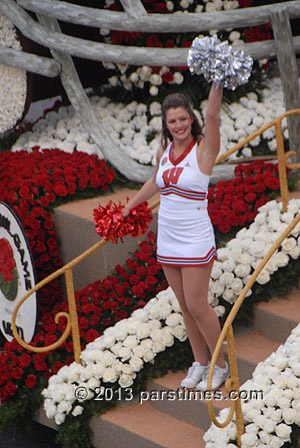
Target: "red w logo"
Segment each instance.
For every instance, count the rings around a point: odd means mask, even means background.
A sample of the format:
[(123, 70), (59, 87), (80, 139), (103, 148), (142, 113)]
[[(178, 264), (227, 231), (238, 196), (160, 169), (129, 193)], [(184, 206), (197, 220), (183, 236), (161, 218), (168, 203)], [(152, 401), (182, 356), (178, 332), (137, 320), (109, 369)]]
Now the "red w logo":
[(184, 168), (182, 167), (175, 167), (164, 171), (162, 178), (163, 176), (163, 179), (165, 186), (169, 186), (171, 184), (169, 183), (176, 184), (177, 184), (179, 178)]

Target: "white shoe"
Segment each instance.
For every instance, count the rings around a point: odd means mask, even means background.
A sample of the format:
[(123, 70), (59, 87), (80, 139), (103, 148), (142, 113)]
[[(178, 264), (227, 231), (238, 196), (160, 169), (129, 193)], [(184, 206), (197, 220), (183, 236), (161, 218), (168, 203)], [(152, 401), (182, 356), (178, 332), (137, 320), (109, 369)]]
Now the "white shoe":
[[(226, 366), (223, 368), (221, 368), (216, 365), (215, 364), (212, 380), (212, 384), (211, 389), (214, 390), (221, 386), (230, 375), (229, 367), (226, 361)], [(197, 386), (198, 391), (199, 390), (204, 391), (208, 390), (207, 380), (208, 376), (208, 368), (202, 379)]]
[(187, 376), (183, 379), (181, 383), (181, 387), (186, 388), (192, 388), (196, 387), (199, 382), (208, 370), (209, 366), (209, 363), (207, 366), (203, 366), (198, 362), (193, 362), (192, 366), (189, 368)]

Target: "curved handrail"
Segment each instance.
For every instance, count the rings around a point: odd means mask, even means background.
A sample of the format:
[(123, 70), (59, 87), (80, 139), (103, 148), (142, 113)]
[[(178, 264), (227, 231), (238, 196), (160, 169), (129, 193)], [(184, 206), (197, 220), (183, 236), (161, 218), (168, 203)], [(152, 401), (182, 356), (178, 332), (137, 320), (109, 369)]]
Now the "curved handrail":
[[(220, 352), (223, 342), (228, 331), (232, 333), (232, 324), (248, 292), (252, 286), (260, 272), (261, 272), (274, 253), (293, 229), (300, 221), (300, 212), (286, 229), (275, 242), (261, 261), (252, 274), (237, 300), (233, 306), (224, 324), (222, 329), (213, 354), (211, 360), (208, 376), (208, 390), (211, 390), (213, 370), (215, 366), (217, 358)], [(227, 418), (225, 422), (219, 423), (215, 416), (212, 403), (208, 401), (209, 414), (214, 424), (220, 427), (225, 427), (232, 420)], [(236, 378), (231, 378), (227, 380), (227, 388), (230, 383), (230, 386), (235, 385)], [(230, 409), (234, 409), (235, 403), (239, 401), (239, 398), (231, 404)], [(235, 388), (234, 390), (238, 392), (240, 390)]]
[[(72, 260), (64, 266), (43, 279), (32, 288), (27, 293), (18, 303), (15, 308), (12, 315), (12, 329), (14, 337), (21, 346), (31, 351), (38, 352), (47, 352), (55, 349), (62, 345), (72, 330), (72, 334), (74, 349), (74, 358), (76, 362), (80, 363), (80, 356), (81, 352), (79, 331), (73, 280), (72, 275), (72, 268), (73, 268), (96, 251), (109, 242), (109, 240), (102, 239), (87, 250)], [(16, 322), (17, 313), (24, 302), (34, 293), (53, 280), (62, 275), (65, 274), (68, 301), (70, 313), (64, 312), (59, 312), (55, 317), (55, 323), (58, 324), (59, 318), (62, 317), (67, 317), (67, 325), (61, 337), (51, 345), (43, 347), (38, 347), (28, 344), (21, 339), (17, 331)], [(151, 211), (158, 206), (160, 200), (156, 200), (150, 205)]]

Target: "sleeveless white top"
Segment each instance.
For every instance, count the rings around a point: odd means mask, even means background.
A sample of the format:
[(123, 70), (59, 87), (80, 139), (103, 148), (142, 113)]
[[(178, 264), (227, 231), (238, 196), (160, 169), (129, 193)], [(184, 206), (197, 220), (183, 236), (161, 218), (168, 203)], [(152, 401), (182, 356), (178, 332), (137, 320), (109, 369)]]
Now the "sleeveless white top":
[(166, 149), (161, 158), (156, 178), (156, 182), (160, 190), (161, 198), (158, 220), (157, 259), (163, 264), (170, 264), (179, 266), (198, 265), (208, 264), (216, 255), (214, 234), (211, 222), (207, 212), (207, 195), (210, 176), (202, 173), (198, 166), (197, 155), (197, 143), (194, 139), (180, 157), (174, 161), (172, 154), (172, 142)]

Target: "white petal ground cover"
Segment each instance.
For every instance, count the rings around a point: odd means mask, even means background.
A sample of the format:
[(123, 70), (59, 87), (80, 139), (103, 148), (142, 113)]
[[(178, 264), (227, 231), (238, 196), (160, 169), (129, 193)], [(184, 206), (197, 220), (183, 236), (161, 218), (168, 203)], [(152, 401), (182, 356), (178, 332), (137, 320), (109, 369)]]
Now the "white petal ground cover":
[[(127, 105), (112, 102), (106, 97), (92, 97), (91, 102), (103, 126), (118, 146), (128, 155), (142, 164), (156, 164), (156, 154), (159, 144), (159, 138), (158, 133), (161, 126), (161, 106), (158, 101), (154, 101), (148, 106), (134, 101)], [(223, 107), (220, 114), (221, 132), (221, 154), (233, 147), (236, 143), (279, 115), (285, 112), (284, 102), (280, 78), (275, 78), (268, 81), (268, 87), (261, 91), (262, 102), (258, 101), (257, 93), (249, 93), (237, 102)], [(47, 114), (34, 125), (32, 131), (22, 134), (14, 145), (12, 150), (18, 150), (22, 149), (30, 151), (33, 146), (37, 145), (44, 148), (58, 148), (67, 152), (72, 152), (77, 149), (91, 154), (97, 154), (102, 157), (101, 151), (95, 144), (80, 122), (79, 117), (71, 106), (60, 108), (57, 112), (53, 111)], [(271, 151), (276, 151), (276, 145), (274, 129), (272, 128), (263, 134), (263, 138)], [(252, 149), (259, 145), (262, 137), (256, 137), (243, 151), (243, 155), (248, 156), (252, 155)], [(199, 111), (195, 111), (202, 124), (207, 101), (203, 101), (200, 106)], [(284, 133), (287, 137), (287, 128), (284, 122)], [(230, 157), (235, 158), (236, 154)]]
[[(245, 433), (241, 436), (242, 448), (277, 448), (281, 447), (290, 440), (293, 424), (300, 426), (300, 323), (291, 333), (286, 342), (282, 345), (264, 361), (258, 364), (251, 379), (241, 386), (242, 391), (262, 391), (263, 396), (259, 399), (254, 399), (242, 402), (242, 408), (245, 426)], [(225, 429), (219, 429), (213, 423), (204, 436), (207, 448), (235, 448), (237, 443), (233, 443), (237, 433), (236, 425), (233, 420)], [(223, 422), (228, 414), (228, 407), (219, 412), (218, 420)]]
[[(133, 384), (137, 374), (147, 362), (155, 362), (156, 355), (174, 344), (175, 339), (185, 341), (187, 336), (179, 306), (172, 290), (168, 288), (149, 301), (144, 308), (134, 311), (131, 316), (106, 329), (104, 334), (88, 345), (82, 353), (82, 365), (75, 363), (60, 369), (58, 373), (50, 378), (48, 386), (43, 392), (45, 400), (44, 405), (48, 418), (54, 418), (57, 425), (63, 423), (68, 412), (75, 416), (82, 414), (83, 408), (80, 404), (80, 399), (91, 399), (94, 395), (92, 391), (102, 386), (104, 391), (105, 385), (115, 383), (119, 387), (125, 389)], [(300, 211), (300, 200), (290, 200), (287, 213), (281, 213), (282, 204), (272, 200), (260, 208), (255, 220), (248, 229), (242, 229), (225, 247), (218, 250), (219, 261), (215, 263), (211, 280), (209, 300), (218, 315), (223, 315), (225, 308), (219, 304), (218, 297), (222, 296), (231, 303), (235, 301), (251, 273), (272, 244)], [(295, 395), (286, 392), (286, 401), (280, 400), (281, 405), (286, 404), (285, 409), (295, 409), (299, 404), (300, 353), (299, 348), (300, 329), (294, 331), (288, 344), (295, 344), (295, 337), (298, 342), (298, 348), (293, 347), (289, 361), (284, 361), (282, 354), (287, 354), (289, 350), (285, 346), (265, 361), (271, 365), (264, 374), (264, 362), (257, 369), (257, 378), (263, 376), (264, 390), (285, 390), (284, 378), (290, 389), (295, 383), (296, 373), (298, 377)], [(298, 225), (271, 259), (257, 281), (264, 284), (273, 272), (287, 264), (290, 258), (297, 259), (300, 253), (300, 225)], [(273, 429), (281, 441), (288, 436), (287, 421), (278, 419)], [(262, 414), (260, 410), (261, 403), (257, 401), (251, 404), (255, 411), (248, 412), (260, 415), (261, 422), (266, 417), (268, 424), (273, 420), (270, 413)], [(235, 431), (233, 422), (226, 431), (226, 444)], [(255, 439), (250, 425), (243, 439)], [(278, 400), (273, 402), (269, 399), (267, 407), (277, 411)], [(208, 443), (214, 443), (214, 431), (210, 429), (207, 436)], [(285, 411), (285, 419), (293, 420), (292, 412)], [(76, 395), (78, 388), (86, 392), (86, 396)], [(225, 442), (225, 438), (218, 438), (218, 443)], [(245, 409), (249, 408), (250, 404), (244, 403)], [(265, 446), (248, 444), (243, 446)], [(295, 421), (299, 422), (299, 417), (295, 417)], [(273, 362), (278, 365), (273, 369)], [(222, 445), (208, 445), (218, 447)]]

